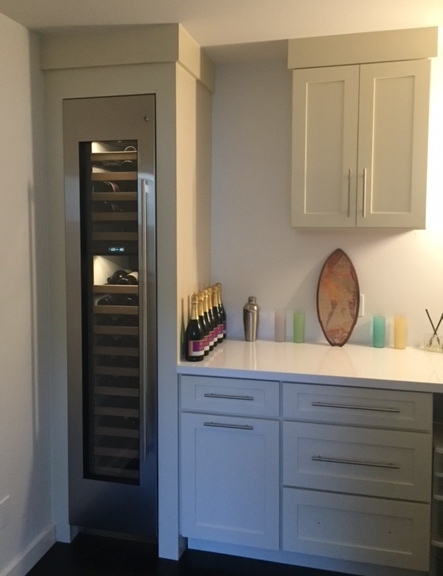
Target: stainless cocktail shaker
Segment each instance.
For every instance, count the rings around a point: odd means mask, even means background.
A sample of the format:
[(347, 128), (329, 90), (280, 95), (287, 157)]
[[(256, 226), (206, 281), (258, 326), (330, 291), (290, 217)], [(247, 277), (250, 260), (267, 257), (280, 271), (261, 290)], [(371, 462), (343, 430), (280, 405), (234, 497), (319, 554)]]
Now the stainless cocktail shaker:
[(256, 302), (256, 297), (250, 296), (247, 303), (243, 306), (243, 317), (245, 340), (249, 342), (253, 342), (257, 339), (257, 335), (259, 315), (259, 308)]

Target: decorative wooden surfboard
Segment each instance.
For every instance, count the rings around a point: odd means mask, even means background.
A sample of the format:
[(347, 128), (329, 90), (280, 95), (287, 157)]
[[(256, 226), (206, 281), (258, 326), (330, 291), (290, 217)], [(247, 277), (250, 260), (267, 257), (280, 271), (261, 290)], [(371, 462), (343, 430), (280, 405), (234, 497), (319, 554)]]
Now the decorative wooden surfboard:
[(354, 328), (358, 317), (360, 292), (357, 275), (354, 267), (350, 259), (344, 251), (337, 249), (329, 256), (324, 264), (319, 278), (317, 290), (317, 314), (323, 332), (328, 342), (333, 346), (343, 346), (349, 338)]

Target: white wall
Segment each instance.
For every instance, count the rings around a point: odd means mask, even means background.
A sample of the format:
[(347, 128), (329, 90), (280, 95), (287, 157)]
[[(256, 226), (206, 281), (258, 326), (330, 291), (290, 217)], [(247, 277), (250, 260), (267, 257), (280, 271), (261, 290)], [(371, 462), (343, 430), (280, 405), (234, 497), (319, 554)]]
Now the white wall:
[(406, 313), (409, 323), (409, 346), (420, 345), (424, 334), (430, 327), (425, 312), (425, 307), (436, 320), (443, 311), (443, 173), (441, 166), (443, 159), (443, 49), (434, 65), (431, 110), (428, 191), (428, 225), (426, 231), (300, 231), (290, 227), (291, 76), (284, 61), (253, 63), (224, 64), (217, 68), (213, 121), (212, 271), (213, 279), (223, 282), (223, 294), (228, 316), (228, 338), (243, 338), (242, 307), (250, 294), (256, 296), (262, 312), (259, 339), (273, 339), (273, 308), (306, 308), (307, 319), (306, 334), (308, 341), (325, 341), (316, 316), (316, 290), (318, 278), (325, 259), (336, 247), (345, 250), (353, 261), (366, 302), (365, 316), (359, 319), (349, 342), (369, 344), (371, 317), (374, 312), (384, 313), (389, 320), (396, 313)]
[(0, 311), (0, 343), (0, 575), (22, 576), (54, 540), (51, 515), (50, 473), (50, 442), (48, 330), (49, 305), (47, 288), (46, 189), (44, 185), (44, 142), (42, 122), (42, 80), (37, 61), (38, 55), (36, 39), (25, 29), (0, 14), (0, 75), (2, 82), (0, 93), (0, 173), (1, 199), (0, 224), (2, 247), (1, 254)]

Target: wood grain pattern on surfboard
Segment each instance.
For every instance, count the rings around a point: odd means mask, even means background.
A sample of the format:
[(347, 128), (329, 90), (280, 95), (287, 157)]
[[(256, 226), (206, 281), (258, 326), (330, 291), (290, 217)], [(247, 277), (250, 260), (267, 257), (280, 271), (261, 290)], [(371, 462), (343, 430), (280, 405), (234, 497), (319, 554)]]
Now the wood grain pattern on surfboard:
[(328, 257), (323, 266), (319, 279), (317, 289), (317, 313), (321, 328), (328, 342), (333, 346), (343, 346), (348, 340), (354, 328), (358, 317), (360, 296), (358, 278), (352, 262), (343, 250), (337, 249)]

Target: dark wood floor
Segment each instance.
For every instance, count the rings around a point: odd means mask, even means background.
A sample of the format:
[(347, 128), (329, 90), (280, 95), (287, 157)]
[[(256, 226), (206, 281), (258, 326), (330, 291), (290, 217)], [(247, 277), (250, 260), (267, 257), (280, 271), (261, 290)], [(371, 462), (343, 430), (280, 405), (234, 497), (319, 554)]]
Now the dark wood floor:
[(158, 559), (156, 548), (145, 544), (84, 534), (79, 534), (71, 544), (57, 543), (50, 550), (26, 576), (335, 576), (339, 576), (335, 573), (294, 567), (203, 552), (187, 551), (179, 562)]

